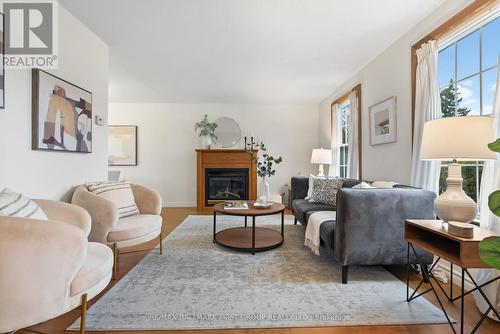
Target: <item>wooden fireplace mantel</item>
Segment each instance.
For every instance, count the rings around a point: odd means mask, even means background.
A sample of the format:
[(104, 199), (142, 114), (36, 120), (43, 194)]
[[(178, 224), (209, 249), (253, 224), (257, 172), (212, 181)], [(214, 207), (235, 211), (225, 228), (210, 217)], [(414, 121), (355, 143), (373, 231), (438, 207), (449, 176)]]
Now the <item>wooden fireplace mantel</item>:
[(249, 172), (249, 187), (248, 191), (249, 195), (249, 200), (256, 200), (257, 188), (256, 166), (251, 157), (244, 149), (197, 149), (197, 209), (206, 209), (211, 207), (205, 205), (205, 170), (208, 168), (248, 168)]

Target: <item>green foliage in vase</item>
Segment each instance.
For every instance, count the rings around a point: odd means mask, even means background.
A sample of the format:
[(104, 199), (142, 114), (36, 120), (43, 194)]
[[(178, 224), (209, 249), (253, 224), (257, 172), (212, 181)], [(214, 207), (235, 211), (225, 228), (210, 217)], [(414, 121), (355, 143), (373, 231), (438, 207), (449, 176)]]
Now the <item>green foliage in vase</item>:
[(201, 130), (199, 132), (199, 136), (202, 137), (208, 136), (209, 137), (215, 142), (217, 140), (217, 136), (214, 133), (214, 132), (218, 125), (214, 123), (208, 121), (208, 115), (205, 114), (203, 118), (200, 122), (195, 123), (195, 131)]
[(246, 150), (247, 153), (251, 156), (253, 161), (257, 164), (257, 175), (260, 177), (270, 177), (275, 175), (276, 171), (273, 167), (273, 164), (280, 164), (283, 160), (281, 156), (276, 158), (268, 153), (265, 144), (262, 142), (258, 142), (247, 145)]
[(493, 237), (489, 237), (482, 240), (479, 244), (479, 248), (480, 256), (481, 260), (490, 266), (496, 269), (500, 269), (500, 237), (494, 236)]
[(500, 190), (497, 190), (490, 194), (488, 198), (488, 205), (490, 209), (495, 215), (500, 217)]
[(500, 138), (497, 138), (499, 139), (495, 139), (497, 140), (493, 142), (489, 144), (488, 145), (489, 149), (495, 152), (500, 153)]
[[(481, 260), (490, 266), (496, 269), (500, 269), (500, 237), (493, 236), (486, 238), (479, 243), (479, 247), (480, 255)], [(497, 190), (488, 196), (488, 205), (493, 214), (500, 217), (500, 190)], [(488, 147), (493, 151), (500, 154), (500, 137), (494, 142), (489, 144)]]

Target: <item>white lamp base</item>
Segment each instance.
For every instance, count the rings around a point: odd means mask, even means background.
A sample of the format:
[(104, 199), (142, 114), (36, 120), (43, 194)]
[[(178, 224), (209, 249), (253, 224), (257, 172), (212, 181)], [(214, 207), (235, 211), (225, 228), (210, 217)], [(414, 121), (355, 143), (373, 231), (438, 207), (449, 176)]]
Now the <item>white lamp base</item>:
[(475, 219), (477, 215), (477, 206), (473, 199), (471, 198), (463, 191), (462, 186), (463, 180), (461, 170), (462, 166), (457, 163), (452, 163), (448, 165), (447, 189), (435, 201), (434, 206), (437, 216), (446, 222), (453, 221), (467, 223)]
[(317, 177), (325, 177), (324, 172), (323, 164), (319, 164), (319, 169)]

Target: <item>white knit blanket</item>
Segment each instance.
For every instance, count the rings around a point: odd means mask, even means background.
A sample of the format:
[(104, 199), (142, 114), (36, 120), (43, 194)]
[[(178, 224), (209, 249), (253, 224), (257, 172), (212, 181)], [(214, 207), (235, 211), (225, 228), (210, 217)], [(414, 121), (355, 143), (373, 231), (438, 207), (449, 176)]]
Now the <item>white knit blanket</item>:
[(320, 211), (312, 214), (309, 218), (306, 229), (305, 236), (305, 241), (304, 245), (311, 249), (315, 253), (313, 254), (319, 255), (320, 241), (320, 228), (322, 223), (326, 221), (336, 220), (336, 211)]

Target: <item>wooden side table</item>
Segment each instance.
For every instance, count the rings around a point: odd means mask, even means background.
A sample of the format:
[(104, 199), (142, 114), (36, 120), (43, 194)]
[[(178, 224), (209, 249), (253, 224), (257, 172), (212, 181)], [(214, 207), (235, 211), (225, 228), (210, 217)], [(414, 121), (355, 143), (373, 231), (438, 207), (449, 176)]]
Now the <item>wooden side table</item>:
[[(471, 333), (475, 332), (483, 322), (489, 312), (493, 311), (500, 320), (500, 316), (483, 291), (483, 287), (499, 279), (500, 275), (480, 285), (478, 285), (469, 273), (468, 269), (477, 268), (491, 268), (481, 260), (479, 254), (479, 242), (485, 238), (496, 235), (491, 231), (478, 227), (474, 227), (474, 236), (471, 238), (464, 238), (452, 235), (448, 233), (446, 224), (439, 220), (405, 220), (405, 239), (408, 243), (407, 254), (407, 300), (408, 302), (423, 295), (428, 292), (432, 291), (436, 297), (440, 306), (444, 313), (454, 333), (457, 333), (437, 293), (434, 285), (431, 280), (432, 279), (451, 301), (461, 300), (460, 334), (464, 332), (464, 327), (463, 323), (464, 315), (464, 296), (474, 291), (478, 291), (487, 303), (489, 307), (478, 322), (474, 327)], [(461, 295), (453, 299), (452, 289), (449, 297), (439, 283), (432, 274), (432, 270), (441, 259), (448, 260), (452, 265), (458, 265), (461, 269)], [(432, 265), (429, 270), (422, 270), (423, 274), (423, 278), (411, 296), (409, 294), (409, 273), (410, 265), (409, 261), (410, 249), (414, 252), (415, 256), (419, 258), (414, 247), (423, 249), (437, 256), (437, 259)], [(464, 281), (466, 273), (475, 287), (467, 292), (464, 291)], [(430, 288), (417, 295), (416, 293), (425, 280), (429, 282)], [(453, 284), (452, 277), (450, 286)]]

